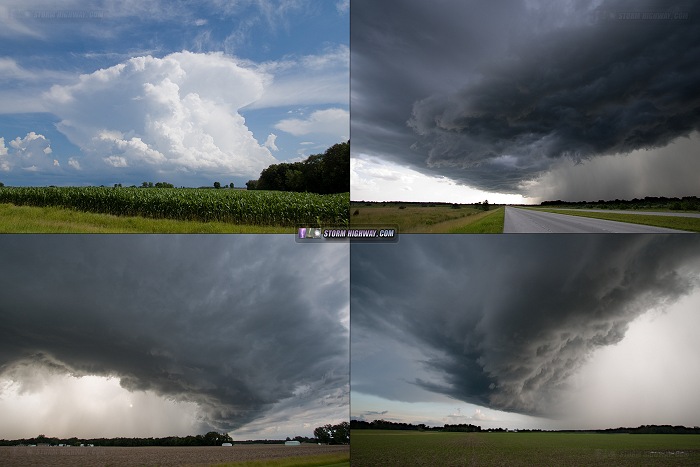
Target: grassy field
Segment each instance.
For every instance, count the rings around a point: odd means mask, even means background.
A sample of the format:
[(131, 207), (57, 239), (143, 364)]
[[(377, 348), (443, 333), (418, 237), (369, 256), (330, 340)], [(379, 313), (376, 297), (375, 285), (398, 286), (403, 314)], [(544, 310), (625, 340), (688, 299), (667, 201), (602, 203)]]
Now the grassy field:
[(544, 208), (536, 208), (536, 210), (569, 215), (602, 219), (623, 222), (639, 224), (683, 230), (695, 232), (700, 232), (700, 218), (689, 217), (652, 215), (636, 214), (633, 211), (628, 214), (618, 213), (596, 212), (568, 210)]
[(350, 456), (349, 451), (337, 453), (297, 457), (268, 460), (259, 460), (228, 463), (217, 465), (216, 467), (350, 467)]
[(231, 447), (214, 446), (210, 447), (43, 447), (28, 447), (24, 446), (0, 447), (0, 463), (3, 467), (36, 466), (63, 466), (78, 467), (111, 466), (115, 467), (143, 465), (169, 467), (181, 466), (282, 467), (349, 467), (349, 446), (332, 446), (309, 444), (291, 447), (282, 445), (248, 444), (235, 444)]
[(275, 191), (214, 189), (162, 188), (51, 187), (0, 187), (0, 203), (8, 203), (18, 206), (55, 207), (71, 209), (75, 211), (154, 219), (166, 219), (207, 223), (218, 222), (243, 226), (263, 226), (294, 227), (298, 224), (348, 225), (349, 193), (326, 195)]
[(405, 203), (387, 203), (366, 205), (359, 203), (351, 205), (350, 225), (397, 225), (400, 233), (500, 233), (503, 229), (503, 208), (500, 208), (500, 230), (498, 225), (499, 219), (498, 211), (493, 205), (490, 211), (485, 211), (469, 206), (462, 205), (456, 209), (452, 205)]
[(591, 467), (606, 466), (700, 466), (700, 436), (696, 435), (591, 434), (573, 433), (452, 433), (376, 430), (351, 430), (351, 458), (353, 467), (397, 465), (406, 466), (583, 466)]
[(87, 213), (65, 208), (55, 207), (16, 206), (12, 204), (0, 204), (0, 233), (294, 233), (295, 227), (288, 227), (241, 225), (219, 222), (180, 221), (167, 219), (154, 219), (136, 216), (117, 216), (106, 214)]

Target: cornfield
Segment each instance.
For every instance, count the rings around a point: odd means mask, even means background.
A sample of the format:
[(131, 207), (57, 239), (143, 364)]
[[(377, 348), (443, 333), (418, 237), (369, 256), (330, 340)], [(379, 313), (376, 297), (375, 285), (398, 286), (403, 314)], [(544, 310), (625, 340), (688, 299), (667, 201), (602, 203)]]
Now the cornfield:
[(1, 187), (0, 192), (0, 203), (11, 203), (16, 205), (47, 206), (63, 207), (81, 211), (126, 216), (136, 216), (182, 220), (215, 221), (249, 225), (293, 226), (297, 224), (310, 224), (318, 222), (323, 224), (347, 225), (349, 218), (349, 194), (318, 195), (313, 193), (175, 188), (52, 187)]

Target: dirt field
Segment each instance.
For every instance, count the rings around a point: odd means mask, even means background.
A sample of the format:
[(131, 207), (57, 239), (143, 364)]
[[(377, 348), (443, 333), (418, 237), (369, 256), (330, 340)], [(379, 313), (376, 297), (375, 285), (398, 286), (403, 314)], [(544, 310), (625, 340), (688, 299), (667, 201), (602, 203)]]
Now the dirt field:
[(299, 446), (269, 445), (235, 445), (231, 447), (75, 447), (0, 447), (0, 463), (3, 467), (26, 466), (89, 466), (93, 467), (102, 466), (122, 467), (127, 466), (208, 466), (222, 463), (315, 455), (348, 451), (350, 446), (303, 445)]

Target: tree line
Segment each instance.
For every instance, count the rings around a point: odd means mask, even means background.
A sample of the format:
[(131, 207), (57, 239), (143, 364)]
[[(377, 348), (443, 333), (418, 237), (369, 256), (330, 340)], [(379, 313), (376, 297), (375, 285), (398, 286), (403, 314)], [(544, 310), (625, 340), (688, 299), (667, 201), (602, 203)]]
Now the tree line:
[(692, 210), (700, 211), (700, 200), (697, 196), (675, 197), (670, 198), (666, 197), (654, 197), (648, 196), (642, 199), (636, 198), (629, 200), (622, 200), (618, 199), (612, 200), (584, 201), (564, 201), (560, 200), (546, 201), (541, 202), (539, 206), (548, 207), (570, 207), (584, 209), (616, 209), (620, 210), (633, 209), (637, 210), (646, 209)]
[(262, 171), (258, 180), (249, 180), (246, 184), (247, 190), (270, 190), (300, 192), (307, 192), (321, 194), (346, 193), (350, 191), (350, 141), (334, 145), (321, 154), (312, 155), (300, 162), (273, 164)]
[(387, 430), (422, 431), (451, 432), (482, 432), (482, 427), (470, 424), (446, 424), (441, 427), (433, 427), (422, 424), (415, 425), (410, 423), (396, 422), (387, 421), (382, 419), (369, 422), (361, 420), (351, 420), (350, 425), (350, 429), (364, 429)]
[[(0, 439), (0, 446), (33, 445), (47, 445), (56, 446), (60, 445), (73, 446), (87, 445), (117, 447), (158, 446), (220, 446), (224, 443), (233, 443), (232, 438), (226, 433), (211, 431), (203, 435), (171, 436), (157, 438), (151, 437), (147, 438), (133, 437), (99, 438), (79, 438), (75, 437), (67, 438), (49, 437), (42, 434), (35, 437), (10, 440)], [(236, 441), (235, 444), (282, 444), (293, 439), (302, 443), (349, 444), (349, 422), (343, 422), (337, 425), (325, 425), (314, 430), (314, 438), (298, 436), (284, 440), (258, 440)]]
[[(441, 427), (433, 427), (422, 424), (415, 424), (398, 422), (394, 422), (383, 420), (376, 420), (369, 422), (362, 420), (350, 420), (350, 429), (398, 430), (411, 431), (464, 432), (505, 432), (510, 430), (499, 428), (493, 428), (483, 429), (479, 426), (468, 424), (446, 424)], [(609, 434), (614, 433), (637, 434), (700, 434), (700, 427), (696, 426), (692, 427), (664, 425), (642, 425), (636, 428), (624, 427), (595, 430), (553, 430), (531, 429), (519, 429), (518, 432), (551, 432), (574, 433), (590, 433)]]

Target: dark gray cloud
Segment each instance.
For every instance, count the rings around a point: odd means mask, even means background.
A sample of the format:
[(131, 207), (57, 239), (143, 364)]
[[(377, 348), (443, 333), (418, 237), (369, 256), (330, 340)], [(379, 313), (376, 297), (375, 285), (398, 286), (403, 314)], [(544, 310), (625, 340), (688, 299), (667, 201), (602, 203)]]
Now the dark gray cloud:
[[(418, 401), (416, 393), (397, 394), (402, 383), (391, 389), (383, 372), (372, 365), (375, 360), (383, 361), (387, 372), (393, 375), (390, 359), (403, 369), (410, 354), (415, 371), (406, 370), (400, 379), (413, 382), (412, 386), (490, 408), (534, 415), (555, 416), (570, 378), (588, 359), (594, 350), (621, 342), (630, 323), (651, 308), (665, 306), (687, 294), (700, 283), (700, 240), (678, 236), (561, 236), (544, 239), (531, 236), (461, 238), (446, 236), (407, 236), (395, 247), (379, 249), (368, 245), (352, 245), (351, 270), (352, 346), (356, 349), (356, 338), (363, 340), (363, 350), (352, 354), (352, 389), (394, 400)], [(412, 349), (421, 349), (421, 356), (411, 356)]]
[(259, 418), (272, 407), (337, 405), (339, 414), (347, 404), (349, 339), (346, 324), (348, 309), (348, 245), (314, 245), (314, 249), (297, 245), (287, 236), (75, 236), (4, 236), (0, 238), (0, 374), (7, 376), (26, 374), (26, 365), (61, 373), (118, 377), (122, 386), (131, 391), (148, 390), (172, 399), (198, 403), (206, 428), (233, 430)]
[[(360, 0), (353, 4), (351, 24), (351, 87), (353, 152), (371, 154), (408, 165), (426, 174), (441, 175), (484, 190), (528, 194), (522, 183), (539, 178), (563, 157), (580, 162), (603, 155), (625, 154), (635, 150), (664, 147), (675, 139), (700, 129), (700, 32), (697, 23), (700, 7), (696, 2), (675, 2), (610, 0), (593, 4), (578, 2), (498, 2), (498, 6), (483, 2), (446, 1), (434, 6), (418, 0), (397, 3)], [(688, 14), (685, 20), (641, 21), (613, 19), (617, 13), (650, 11)]]

